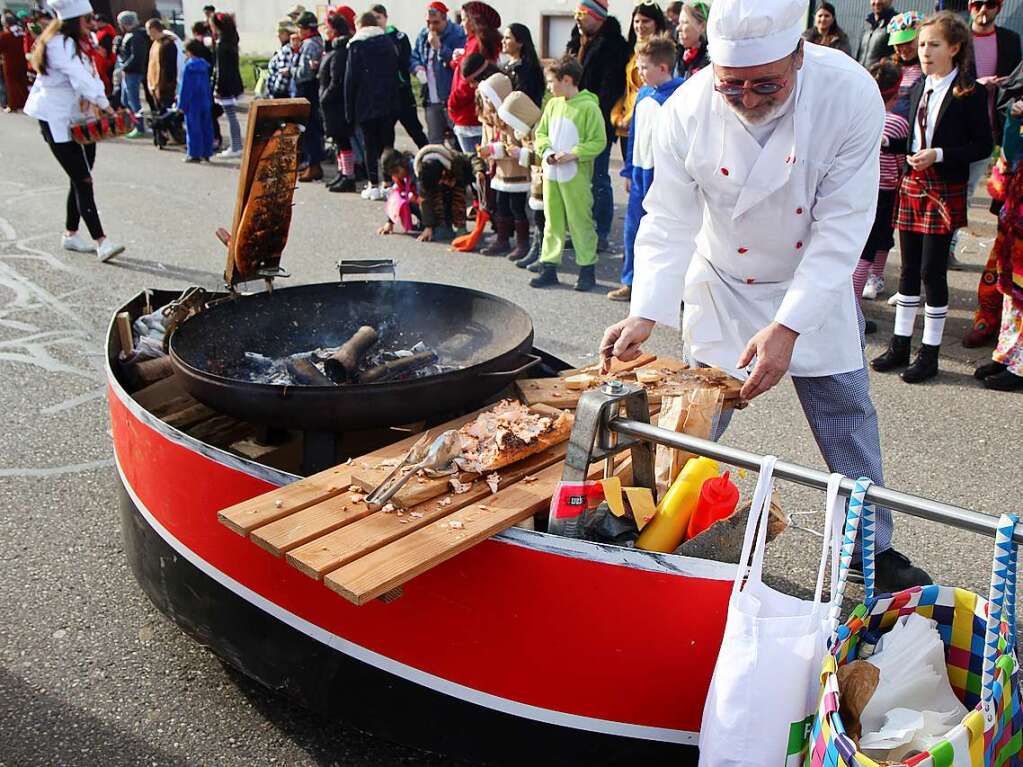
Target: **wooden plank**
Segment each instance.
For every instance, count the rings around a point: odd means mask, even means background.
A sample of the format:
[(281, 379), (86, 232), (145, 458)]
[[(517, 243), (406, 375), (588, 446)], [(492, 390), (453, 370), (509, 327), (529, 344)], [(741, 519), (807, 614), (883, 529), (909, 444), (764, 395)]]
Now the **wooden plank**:
[(121, 355), (126, 358), (132, 355), (134, 349), (134, 345), (131, 316), (128, 312), (119, 312), (116, 316), (115, 321), (119, 342)]
[(354, 501), (351, 493), (344, 493), (309, 507), (254, 530), (250, 534), (251, 541), (278, 557), (297, 547), (347, 525), (358, 521), (373, 513), (366, 503)]
[[(218, 520), (241, 535), (246, 535), (253, 530), (347, 491), (352, 482), (352, 471), (357, 468), (369, 468), (380, 461), (403, 456), (421, 435), (411, 435), (405, 439), (383, 447), (352, 462), (331, 468), (223, 510), (218, 513)], [(451, 428), (457, 428), (476, 416), (478, 411), (451, 422)]]
[[(324, 574), (358, 558), (457, 510), (471, 504), (486, 503), (492, 492), (484, 480), (476, 480), (465, 494), (445, 494), (439, 499), (430, 501), (401, 514), (377, 512), (359, 521), (327, 534), (293, 550), (287, 554), (288, 562), (312, 578), (320, 578)], [(563, 443), (499, 471), (499, 489), (511, 485), (552, 465), (557, 465), (560, 473), (567, 443)]]
[[(636, 359), (629, 362), (623, 362), (617, 359), (612, 359), (610, 375), (614, 375), (630, 371), (638, 367), (644, 366), (648, 365), (658, 359), (655, 355), (647, 353), (643, 353)], [(584, 367), (563, 371), (558, 375), (563, 378), (573, 375), (586, 373), (590, 374), (599, 375), (601, 368), (601, 360)]]
[[(562, 475), (563, 464), (559, 463), (538, 472), (535, 482), (515, 484), (480, 503), (465, 507), (453, 513), (329, 573), (323, 579), (326, 586), (357, 605), (362, 605), (400, 586), (409, 580), (511, 526), (530, 517), (548, 506)], [(604, 466), (591, 466), (590, 477), (599, 476)]]
[(208, 419), (218, 416), (218, 412), (200, 403), (196, 404), (166, 416), (161, 419), (168, 425), (184, 431)]
[(168, 402), (185, 397), (192, 398), (183, 391), (176, 376), (172, 376), (145, 387), (132, 394), (133, 399), (142, 407), (154, 413), (159, 410)]

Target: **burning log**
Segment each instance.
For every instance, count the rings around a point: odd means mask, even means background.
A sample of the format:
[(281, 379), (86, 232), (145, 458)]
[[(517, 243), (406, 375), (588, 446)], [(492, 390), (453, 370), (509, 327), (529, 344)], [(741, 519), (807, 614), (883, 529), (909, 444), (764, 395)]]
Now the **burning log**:
[(375, 383), (387, 381), (423, 368), (436, 362), (438, 357), (434, 352), (427, 351), (416, 353), (385, 362), (369, 369), (360, 375), (359, 383)]
[(337, 350), (337, 351), (324, 361), (325, 371), (334, 382), (354, 381), (358, 373), (358, 365), (361, 359), (372, 346), (377, 343), (379, 337), (377, 332), (372, 326), (363, 326)]
[(297, 384), (312, 386), (335, 386), (334, 382), (320, 371), (308, 357), (293, 356), (286, 359), (285, 364), (288, 371)]

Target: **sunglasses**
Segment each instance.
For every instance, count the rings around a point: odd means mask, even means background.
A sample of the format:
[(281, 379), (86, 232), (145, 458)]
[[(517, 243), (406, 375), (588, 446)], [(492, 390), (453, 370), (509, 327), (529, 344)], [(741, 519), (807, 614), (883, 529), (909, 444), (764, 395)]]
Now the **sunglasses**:
[(1002, 0), (974, 0), (969, 3), (969, 7), (971, 10), (978, 11), (983, 8), (990, 10), (994, 10), (1000, 8), (1002, 4)]
[(713, 89), (727, 98), (738, 98), (742, 96), (748, 91), (761, 96), (766, 96), (776, 94), (786, 87), (788, 80), (769, 80), (755, 82), (748, 85), (744, 83), (732, 82), (717, 82)]

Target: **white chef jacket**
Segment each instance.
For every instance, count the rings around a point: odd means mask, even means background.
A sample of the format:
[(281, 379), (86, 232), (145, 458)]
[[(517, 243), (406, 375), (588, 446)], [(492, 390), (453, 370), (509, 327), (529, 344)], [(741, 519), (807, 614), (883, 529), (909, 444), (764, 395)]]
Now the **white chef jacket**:
[(48, 123), (54, 142), (62, 143), (71, 141), (68, 124), (82, 116), (79, 103), (81, 98), (106, 110), (109, 106), (103, 83), (95, 71), (94, 65), (87, 55), (83, 57), (76, 55), (74, 43), (59, 33), (48, 41), (46, 50), (47, 60), (47, 73), (36, 77), (23, 111), (30, 116)]
[[(954, 68), (948, 75), (938, 78), (927, 76), (924, 85), (924, 93), (930, 90), (931, 94), (928, 100), (928, 108), (926, 124), (926, 131), (927, 147), (931, 146), (933, 142), (933, 137), (941, 107), (959, 72), (958, 68)], [(918, 128), (918, 122), (914, 122), (918, 129), (914, 131), (911, 153), (919, 152), (922, 148), (921, 137)], [(936, 148), (936, 162), (940, 163), (943, 159), (943, 152), (942, 148)], [(917, 113), (913, 119), (918, 121), (919, 105), (923, 105), (923, 96), (921, 96)]]
[(874, 220), (879, 179), (879, 151), (885, 112), (876, 83), (862, 67), (840, 51), (805, 43), (803, 66), (798, 76), (794, 108), (781, 118), (763, 148), (714, 89), (713, 68), (707, 67), (681, 86), (663, 106), (654, 145), (655, 176), (635, 245), (635, 273), (630, 314), (678, 328), (680, 304), (686, 303), (681, 332), (691, 358), (746, 377), (734, 367), (750, 338), (774, 320), (799, 333), (789, 371), (796, 376), (827, 376), (862, 368), (862, 352), (851, 275)]

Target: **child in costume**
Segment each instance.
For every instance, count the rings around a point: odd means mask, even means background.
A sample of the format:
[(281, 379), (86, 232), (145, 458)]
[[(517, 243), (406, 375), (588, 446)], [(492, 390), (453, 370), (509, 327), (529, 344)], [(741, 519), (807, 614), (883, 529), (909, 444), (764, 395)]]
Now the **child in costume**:
[(591, 182), (595, 159), (607, 146), (604, 118), (596, 94), (578, 88), (583, 68), (575, 57), (567, 55), (547, 68), (547, 82), (553, 97), (548, 101), (536, 130), (536, 152), (543, 158), (544, 168), (543, 190), (546, 222), (541, 253), (539, 274), (529, 282), (533, 288), (558, 284), (557, 272), (564, 250), (566, 230), (571, 233), (576, 262), (580, 270), (575, 290), (587, 291), (595, 287), (595, 267), (597, 260), (597, 236), (593, 219)]
[(414, 164), (414, 172), (419, 181), (419, 188), (423, 230), (417, 238), (421, 242), (447, 240), (466, 234), (466, 188), (472, 181), (474, 174), (472, 162), (468, 156), (437, 144), (428, 144), (417, 152)]
[(405, 234), (420, 234), (422, 229), (422, 218), (420, 200), (414, 166), (414, 158), (410, 153), (388, 148), (381, 154), (380, 167), (381, 177), (390, 179), (392, 183), (386, 202), (388, 221), (378, 229), (377, 233), (381, 235), (389, 235), (393, 233), (395, 224), (400, 225)]
[[(881, 152), (880, 157), (880, 175), (875, 220), (853, 274), (854, 295), (858, 298), (876, 298), (879, 292), (884, 289), (884, 268), (889, 252), (894, 246), (894, 229), (892, 218), (897, 189), (901, 178), (901, 167), (905, 160), (903, 156)], [(870, 67), (870, 72), (877, 82), (886, 110), (883, 135), (888, 141), (905, 140), (909, 134), (909, 123), (905, 118), (894, 112), (894, 106), (899, 96), (901, 73), (898, 66), (889, 62), (881, 62)], [(865, 334), (876, 333), (877, 324), (866, 319)], [(867, 284), (873, 288), (870, 293), (866, 290)]]
[(538, 260), (542, 234), (542, 222), (539, 228), (539, 234), (531, 237), (531, 227), (527, 212), (531, 207), (534, 194), (538, 195), (540, 204), (540, 215), (542, 219), (542, 189), (536, 190), (537, 183), (542, 184), (542, 175), (537, 178), (539, 167), (534, 150), (534, 128), (541, 116), (541, 111), (527, 94), (517, 91), (510, 94), (504, 101), (497, 112), (503, 129), (503, 143), (496, 145), (501, 157), (496, 161), (500, 173), (504, 165), (501, 183), (505, 185), (505, 189), (511, 189), (513, 182), (515, 191), (498, 190), (498, 211), (503, 212), (502, 194), (507, 200), (507, 204), (513, 218), (516, 237), (516, 247), (508, 253), (508, 259), (520, 266), (528, 266), (530, 253), (533, 261)]
[[(478, 115), (483, 130), (481, 143), (477, 151), (480, 158), (487, 166), (492, 200), (488, 200), (488, 207), (493, 211), (496, 236), (489, 245), (480, 251), (483, 256), (505, 255), (511, 249), (510, 238), (514, 227), (525, 221), (525, 193), (528, 193), (528, 171), (519, 166), (517, 162), (508, 158), (503, 149), (504, 143), (512, 134), (499, 118), (498, 111), (504, 100), (512, 91), (511, 79), (502, 73), (495, 73), (479, 84), (476, 91)], [(528, 239), (528, 223), (525, 223), (526, 235)]]
[(185, 46), (186, 61), (183, 70), (178, 96), (178, 109), (185, 115), (186, 145), (186, 153), (185, 162), (196, 163), (209, 160), (213, 152), (213, 141), (212, 94), (210, 83), (210, 67), (203, 54), (204, 45), (200, 40), (192, 39)]
[(624, 256), (620, 287), (606, 294), (612, 301), (630, 301), (633, 278), (634, 246), (640, 222), (645, 213), (643, 201), (653, 181), (653, 139), (661, 106), (683, 82), (682, 78), (671, 75), (676, 56), (676, 47), (670, 39), (664, 36), (653, 36), (639, 43), (635, 51), (637, 69), (645, 84), (638, 94), (632, 116), (625, 166), (621, 172), (629, 195), (624, 230)]

